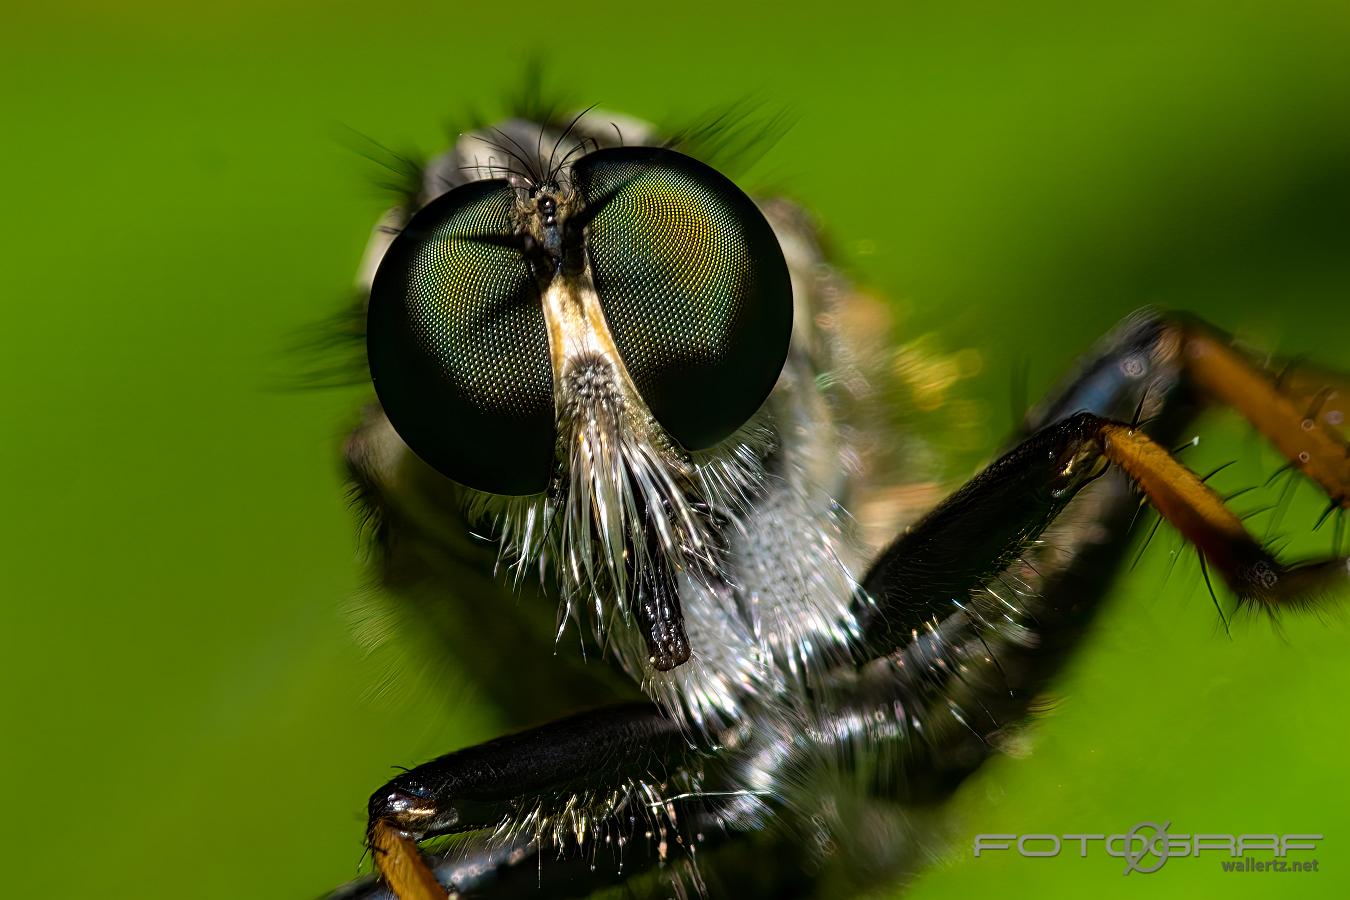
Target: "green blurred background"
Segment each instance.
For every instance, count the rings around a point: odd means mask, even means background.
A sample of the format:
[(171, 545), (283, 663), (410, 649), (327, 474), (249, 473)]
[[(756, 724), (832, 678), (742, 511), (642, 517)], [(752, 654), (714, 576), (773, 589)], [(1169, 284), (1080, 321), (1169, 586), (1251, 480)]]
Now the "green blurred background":
[[(438, 150), (445, 124), (470, 107), (492, 115), (534, 53), (569, 97), (653, 119), (682, 121), (751, 93), (793, 112), (797, 124), (747, 176), (747, 185), (786, 191), (815, 211), (849, 272), (896, 303), (905, 338), (937, 331), (942, 347), (978, 349), (982, 367), (961, 391), (982, 410), (978, 432), (945, 449), (951, 477), (973, 470), (1009, 430), (1013, 375), (1025, 362), (1033, 395), (1117, 318), (1143, 303), (1194, 310), (1265, 345), (1343, 365), (1350, 314), (1350, 16), (1343, 3), (1048, 4), (1010, 9), (957, 3), (732, 5), (238, 2), (209, 7), (133, 0), (123, 4), (48, 2), (0, 13), (4, 291), (3, 588), (3, 782), (7, 897), (310, 897), (351, 875), (359, 857), (364, 799), (390, 769), (493, 734), (501, 726), (465, 677), (374, 698), (368, 690), (384, 674), (355, 647), (341, 608), (363, 579), (334, 449), (363, 391), (277, 392), (298, 365), (287, 339), (344, 301), (368, 230), (387, 198), (371, 185), (381, 174), (349, 149), (349, 127), (399, 149)], [(957, 798), (958, 843), (912, 885), (914, 898), (1036, 893), (1040, 897), (1350, 895), (1350, 822), (1344, 776), (1350, 658), (1344, 616), (1240, 624), (1225, 638), (1189, 556), (1167, 573), (1176, 540), (1163, 532), (1137, 570), (1119, 582), (1095, 634), (1057, 687), (1058, 704), (1031, 733), (1031, 754), (990, 764)], [(1325, 832), (1318, 875), (1221, 875), (1216, 862), (1172, 861), (1159, 875), (1121, 877), (1117, 860), (969, 858), (971, 833), (1121, 831), (1141, 820), (1172, 820), (1174, 831)], [(1262, 482), (1279, 461), (1229, 417), (1207, 421), (1195, 468), (1242, 457), (1217, 480), (1225, 490)], [(1283, 521), (1296, 551), (1326, 550), (1330, 535), (1309, 533), (1320, 502), (1304, 488)]]

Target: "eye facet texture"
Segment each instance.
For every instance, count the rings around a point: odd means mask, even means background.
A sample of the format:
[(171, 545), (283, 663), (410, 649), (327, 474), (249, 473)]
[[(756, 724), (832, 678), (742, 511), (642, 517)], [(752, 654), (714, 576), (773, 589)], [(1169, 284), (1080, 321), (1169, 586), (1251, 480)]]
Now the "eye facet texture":
[(546, 490), (551, 476), (555, 445), (552, 373), (546, 325), (536, 283), (520, 250), (514, 245), (510, 215), (515, 192), (504, 180), (477, 181), (455, 189), (421, 209), (389, 247), (373, 283), (368, 316), (367, 350), (373, 381), (382, 405), (396, 431), (415, 453), (443, 474), (470, 487), (499, 494), (520, 495)]
[(786, 358), (792, 323), (792, 294), (786, 263), (773, 231), (753, 202), (724, 176), (704, 164), (670, 150), (650, 148), (617, 148), (598, 150), (578, 161), (572, 173), (588, 207), (586, 246), (600, 302), (621, 357), (641, 395), (661, 425), (687, 449), (707, 449), (730, 435), (757, 411), (778, 378)]
[[(792, 323), (791, 287), (786, 263), (770, 226), (750, 199), (716, 170), (674, 151), (654, 148), (618, 148), (595, 151), (578, 161), (572, 172), (581, 206), (570, 254), (585, 253), (615, 346), (646, 405), (675, 440), (692, 451), (716, 445), (748, 421), (771, 391), (786, 358)], [(516, 191), (504, 180), (487, 180), (458, 187), (420, 210), (386, 252), (372, 286), (366, 347), (377, 394), (394, 428), (416, 454), (443, 474), (467, 486), (497, 494), (520, 495), (547, 490), (553, 468), (556, 434), (550, 350), (539, 290), (512, 220)]]

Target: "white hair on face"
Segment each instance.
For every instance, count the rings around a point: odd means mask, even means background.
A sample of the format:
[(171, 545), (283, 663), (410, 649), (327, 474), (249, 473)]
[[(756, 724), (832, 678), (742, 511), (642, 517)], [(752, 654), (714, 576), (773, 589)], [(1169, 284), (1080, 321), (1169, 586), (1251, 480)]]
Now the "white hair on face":
[[(778, 423), (792, 422), (807, 380), (787, 377), (760, 413), (723, 443), (707, 451), (687, 454), (675, 447), (654, 422), (632, 423), (633, 411), (606, 360), (598, 358), (571, 366), (563, 380), (559, 446), (565, 460), (559, 485), (552, 494), (515, 498), (478, 494), (470, 513), (492, 520), (502, 565), (518, 582), (533, 571), (559, 598), (558, 636), (569, 620), (586, 629), (666, 711), (698, 729), (719, 729), (741, 719), (747, 698), (762, 706), (790, 693), (789, 681), (802, 686), (844, 655), (857, 633), (848, 609), (856, 587), (840, 551), (848, 543), (837, 515), (803, 470), (810, 463), (801, 448), (783, 448), (777, 436)], [(692, 657), (665, 672), (655, 668), (632, 605), (643, 600), (642, 572), (663, 566), (673, 573)]]
[[(629, 403), (610, 362), (598, 357), (570, 364), (561, 385), (560, 448), (565, 461), (561, 481), (552, 494), (516, 498), (477, 493), (470, 496), (470, 516), (492, 520), (501, 564), (518, 581), (532, 571), (560, 595), (559, 636), (569, 620), (587, 628), (601, 646), (612, 650), (627, 672), (671, 712), (697, 725), (716, 712), (722, 721), (736, 710), (736, 696), (761, 676), (752, 627), (737, 610), (732, 568), (728, 559), (727, 523), (741, 523), (765, 489), (764, 461), (774, 448), (774, 431), (755, 419), (716, 449), (687, 455), (668, 440), (646, 411)], [(662, 567), (672, 573), (694, 656), (668, 673), (655, 671), (632, 605), (646, 599), (643, 573)], [(632, 416), (642, 416), (641, 428), (633, 427)]]

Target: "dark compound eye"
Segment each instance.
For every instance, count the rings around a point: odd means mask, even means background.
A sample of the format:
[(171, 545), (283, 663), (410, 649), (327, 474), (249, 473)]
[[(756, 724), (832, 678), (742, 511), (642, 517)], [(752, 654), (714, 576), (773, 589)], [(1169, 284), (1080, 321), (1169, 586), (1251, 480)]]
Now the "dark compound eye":
[[(649, 408), (670, 434), (688, 449), (705, 449), (725, 439), (753, 415), (776, 382), (786, 356), (792, 322), (791, 288), (786, 263), (770, 226), (749, 198), (716, 170), (673, 151), (648, 147), (598, 150), (579, 161), (572, 172), (584, 205), (585, 245), (601, 305), (619, 353)], [(368, 322), (367, 352), (377, 393), (394, 428), (414, 452), (445, 475), (469, 487), (517, 496), (546, 490), (553, 466), (556, 434), (548, 334), (536, 280), (515, 237), (512, 216), (516, 192), (504, 181), (491, 179), (459, 187), (419, 211), (387, 251), (372, 286)]]
[(493, 493), (519, 495), (544, 491), (549, 484), (555, 447), (552, 371), (546, 325), (536, 283), (520, 250), (514, 246), (510, 216), (515, 193), (505, 181), (491, 179), (459, 187), (420, 210), (389, 248), (374, 279), (369, 306), (367, 350), (375, 390), (395, 430), (415, 453), (446, 476), (468, 486)]
[(776, 381), (786, 358), (792, 323), (792, 294), (787, 266), (773, 231), (753, 202), (728, 179), (706, 165), (668, 149), (618, 148), (599, 150), (578, 161), (572, 173), (587, 207), (587, 248), (599, 299), (619, 353), (643, 398), (663, 427), (687, 449), (705, 449), (725, 439), (755, 413)]

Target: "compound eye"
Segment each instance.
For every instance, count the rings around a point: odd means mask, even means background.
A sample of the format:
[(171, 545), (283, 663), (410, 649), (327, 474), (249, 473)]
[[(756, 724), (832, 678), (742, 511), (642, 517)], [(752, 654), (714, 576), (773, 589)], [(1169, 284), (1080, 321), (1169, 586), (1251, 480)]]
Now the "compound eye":
[(669, 149), (616, 148), (596, 151), (577, 161), (572, 175), (586, 204), (586, 245), (598, 297), (620, 355), (648, 407), (671, 436), (691, 451), (716, 445), (745, 423), (760, 407), (779, 376), (787, 354), (792, 324), (792, 295), (787, 265), (772, 229), (754, 203), (727, 178), (706, 165)]
[(534, 277), (512, 238), (510, 214), (515, 194), (506, 181), (492, 180), (467, 183), (432, 202), (416, 214), (387, 250), (374, 279), (368, 313), (367, 353), (376, 393), (394, 429), (416, 454), (447, 477), (477, 490), (518, 496), (547, 489), (555, 452), (552, 374), (546, 325)]

